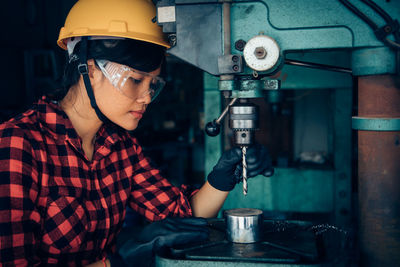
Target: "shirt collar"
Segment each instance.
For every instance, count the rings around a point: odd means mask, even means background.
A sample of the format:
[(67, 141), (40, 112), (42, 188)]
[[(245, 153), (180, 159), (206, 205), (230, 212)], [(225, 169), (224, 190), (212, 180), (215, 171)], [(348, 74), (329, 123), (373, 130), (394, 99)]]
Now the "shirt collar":
[[(66, 113), (62, 110), (57, 101), (53, 101), (44, 96), (35, 105), (35, 109), (37, 110), (39, 121), (43, 130), (51, 135), (55, 140), (62, 141), (69, 140), (76, 148), (81, 147), (81, 139), (78, 135)], [(98, 132), (96, 141), (101, 145), (110, 145), (114, 144), (127, 136), (127, 132), (115, 124), (108, 124), (101, 127)]]

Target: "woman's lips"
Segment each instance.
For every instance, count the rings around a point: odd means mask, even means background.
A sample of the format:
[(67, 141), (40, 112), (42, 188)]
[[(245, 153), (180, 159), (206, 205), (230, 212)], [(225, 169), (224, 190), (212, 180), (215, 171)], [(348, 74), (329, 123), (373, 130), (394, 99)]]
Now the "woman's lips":
[(140, 119), (141, 118), (142, 118), (144, 112), (142, 111), (131, 111), (130, 113), (136, 118)]

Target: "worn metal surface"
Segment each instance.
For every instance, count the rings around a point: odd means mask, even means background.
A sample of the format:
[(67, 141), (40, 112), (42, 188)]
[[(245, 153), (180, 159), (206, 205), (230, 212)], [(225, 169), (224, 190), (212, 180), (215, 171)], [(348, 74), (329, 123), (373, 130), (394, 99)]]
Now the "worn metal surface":
[[(220, 115), (222, 110), (221, 95), (220, 91), (218, 89), (218, 79), (215, 77), (205, 73), (204, 78), (204, 108), (205, 112), (204, 117), (204, 121), (208, 122), (212, 121)], [(206, 175), (211, 172), (212, 169), (222, 154), (222, 138), (223, 134), (216, 135), (218, 136), (212, 137), (205, 134), (205, 173)]]
[[(281, 84), (280, 89), (286, 90), (287, 89), (317, 89), (315, 90), (324, 89), (348, 89), (352, 88), (352, 76), (348, 74), (320, 69), (313, 69), (285, 64), (282, 70), (273, 78), (281, 80)], [(287, 54), (287, 58), (298, 61), (311, 62), (327, 65), (338, 66), (345, 68), (351, 68), (351, 53), (348, 51), (320, 51), (318, 52), (309, 52), (293, 53)]]
[(400, 118), (377, 118), (357, 117), (353, 117), (352, 120), (352, 128), (356, 130), (377, 131), (400, 131)]
[[(400, 262), (400, 166), (399, 162), (400, 156), (400, 132), (358, 131), (358, 139), (359, 175), (358, 179), (359, 197), (359, 235), (360, 257), (362, 266), (397, 266)], [(358, 106), (359, 110), (358, 117), (369, 117), (400, 118), (400, 95), (399, 78), (387, 75), (358, 77)]]
[[(213, 219), (209, 220), (210, 234), (209, 240), (201, 243), (175, 247), (171, 251), (170, 256), (173, 260), (159, 257), (157, 266), (186, 266), (184, 264), (189, 262), (193, 264), (192, 266), (258, 266), (257, 264), (261, 263), (265, 266), (285, 266), (290, 263), (290, 266), (306, 266), (311, 263), (315, 266), (321, 266), (318, 261), (320, 257), (317, 247), (317, 236), (313, 228), (311, 223), (302, 221), (280, 221), (268, 220), (262, 221), (262, 232), (260, 238), (261, 242), (247, 244), (241, 243), (233, 243), (226, 240), (226, 226), (224, 220), (220, 219)], [(189, 259), (192, 261), (184, 261)]]
[[(311, 1), (299, 0), (265, 0), (261, 1), (232, 1), (230, 16), (231, 23), (231, 39), (232, 53), (239, 50), (235, 50), (235, 43), (239, 40), (248, 41), (261, 33), (274, 38), (284, 54), (290, 51), (300, 51), (330, 49), (342, 49), (377, 48), (384, 47), (383, 43), (378, 40), (369, 26), (345, 7), (338, 1), (315, 0)], [(183, 1), (175, 0), (176, 14), (176, 46), (170, 49), (170, 53), (216, 76), (221, 74), (218, 68), (218, 58), (223, 55), (223, 41), (225, 33), (222, 24), (224, 20), (221, 8), (223, 2), (215, 1)], [(387, 63), (384, 58), (378, 57), (376, 61), (369, 60), (373, 65), (373, 70), (367, 65), (363, 64), (358, 67), (357, 59), (353, 65), (359, 75), (390, 73), (395, 73), (395, 66)], [(400, 3), (396, 1), (374, 0), (377, 4), (395, 19), (400, 19)], [(384, 26), (384, 20), (364, 4), (354, 3), (379, 26)]]
[(387, 47), (374, 47), (370, 48), (365, 48), (357, 49), (353, 50), (351, 58), (352, 62), (352, 67), (353, 75), (357, 76), (364, 75), (382, 74), (395, 73), (396, 67), (396, 53), (394, 50)]
[(278, 90), (280, 86), (280, 81), (275, 79), (271, 79), (251, 80), (246, 79), (244, 80), (219, 80), (219, 90), (224, 91), (229, 91), (232, 98), (251, 98), (264, 97), (268, 91), (273, 90)]
[(222, 9), (221, 4), (207, 4), (179, 5), (176, 6), (176, 46), (169, 49), (169, 53), (201, 69), (213, 74), (219, 74), (218, 63), (218, 57), (223, 55), (223, 41), (222, 18)]
[(297, 169), (293, 168), (275, 168), (275, 172), (273, 176), (268, 178), (260, 176), (248, 180), (248, 189), (250, 193), (246, 196), (243, 196), (241, 186), (237, 186), (228, 196), (222, 209), (245, 208), (255, 208), (263, 210), (269, 210), (287, 212), (334, 212), (334, 178), (335, 172), (331, 170)]
[[(232, 36), (233, 42), (240, 39), (247, 41), (252, 37), (257, 35), (262, 31), (266, 35), (273, 37), (278, 43), (282, 51), (310, 49), (344, 48), (376, 46), (383, 46), (381, 42), (377, 40), (373, 32), (366, 23), (361, 20), (346, 8), (338, 1), (315, 0), (311, 1), (303, 0), (266, 0), (262, 1), (235, 1), (232, 7)], [(398, 19), (400, 15), (400, 3), (396, 1), (375, 0), (375, 2), (392, 16)], [(360, 1), (351, 1), (356, 5), (364, 12), (379, 24), (384, 24), (383, 20), (369, 8)]]
[(352, 104), (352, 92), (349, 87), (348, 89), (336, 89), (333, 94), (333, 105), (334, 109), (333, 118), (334, 123), (333, 125), (332, 134), (330, 135), (332, 147), (334, 155), (334, 182), (333, 186), (334, 200), (334, 211), (335, 217), (334, 221), (337, 226), (344, 226), (349, 227), (352, 223), (352, 158), (352, 133), (351, 126)]

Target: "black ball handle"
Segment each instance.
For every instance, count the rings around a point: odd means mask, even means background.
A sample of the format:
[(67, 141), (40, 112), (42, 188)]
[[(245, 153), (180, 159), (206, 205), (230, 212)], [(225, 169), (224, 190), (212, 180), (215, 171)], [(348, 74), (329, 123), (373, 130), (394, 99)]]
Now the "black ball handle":
[(208, 136), (213, 136), (211, 137), (217, 136), (220, 132), (220, 124), (217, 123), (216, 120), (211, 121), (213, 122), (209, 122), (206, 124), (205, 131), (206, 132)]

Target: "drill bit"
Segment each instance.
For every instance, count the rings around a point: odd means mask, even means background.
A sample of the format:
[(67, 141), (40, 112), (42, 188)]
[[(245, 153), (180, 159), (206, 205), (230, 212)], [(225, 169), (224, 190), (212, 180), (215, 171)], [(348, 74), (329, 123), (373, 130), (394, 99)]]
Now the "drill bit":
[(243, 180), (243, 194), (246, 195), (247, 195), (248, 188), (247, 185), (247, 169), (246, 156), (247, 148), (246, 146), (242, 146), (242, 164), (243, 170), (242, 174)]

